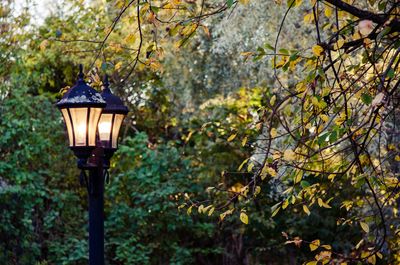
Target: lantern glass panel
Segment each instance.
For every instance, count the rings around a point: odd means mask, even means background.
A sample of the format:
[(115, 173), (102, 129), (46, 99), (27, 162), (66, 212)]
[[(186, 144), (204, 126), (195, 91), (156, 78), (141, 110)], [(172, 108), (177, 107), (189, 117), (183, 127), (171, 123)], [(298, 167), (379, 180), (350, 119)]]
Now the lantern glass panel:
[(112, 124), (112, 120), (113, 114), (102, 114), (100, 118), (98, 126), (99, 138), (100, 140), (103, 144), (104, 145), (108, 147), (110, 142), (110, 137)]
[(69, 109), (72, 121), (75, 138), (75, 146), (86, 146), (86, 142), (87, 124), (87, 116), (88, 108), (71, 108)]
[(101, 108), (90, 108), (90, 113), (88, 125), (88, 132), (89, 146), (95, 146), (96, 144), (96, 135), (97, 127), (102, 110)]
[(68, 109), (62, 109), (61, 111), (66, 125), (67, 127), (68, 136), (69, 140), (69, 146), (73, 146), (73, 135), (71, 123), (70, 117), (68, 113)]
[(113, 126), (112, 131), (112, 148), (117, 148), (118, 138), (120, 128), (125, 115), (121, 114), (115, 114)]

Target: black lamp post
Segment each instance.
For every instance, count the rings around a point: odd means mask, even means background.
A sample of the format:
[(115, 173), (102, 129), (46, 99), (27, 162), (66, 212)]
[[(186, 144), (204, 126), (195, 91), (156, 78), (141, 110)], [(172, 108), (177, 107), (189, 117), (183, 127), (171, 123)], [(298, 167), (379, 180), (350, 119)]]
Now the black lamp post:
[[(88, 191), (89, 199), (89, 265), (104, 265), (104, 183), (110, 163), (110, 159), (118, 147), (117, 142), (119, 132), (122, 122), (128, 111), (127, 107), (123, 105), (122, 100), (110, 92), (107, 76), (103, 81), (104, 88), (101, 94), (86, 84), (84, 78), (81, 64), (77, 83), (71, 88), (66, 93), (60, 101), (56, 104), (62, 113), (67, 128), (69, 140), (69, 145), (78, 159), (78, 168), (81, 169), (81, 182), (85, 183)], [(89, 178), (86, 174), (86, 170), (89, 171)]]

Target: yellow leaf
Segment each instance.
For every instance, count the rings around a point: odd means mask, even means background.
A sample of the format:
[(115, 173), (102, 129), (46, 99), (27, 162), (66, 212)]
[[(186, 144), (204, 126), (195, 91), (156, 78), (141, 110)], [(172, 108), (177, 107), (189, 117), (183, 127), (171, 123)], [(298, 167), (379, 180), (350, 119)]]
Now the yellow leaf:
[(303, 205), (303, 211), (308, 215), (310, 215), (310, 211), (308, 207), (305, 205)]
[(312, 251), (316, 250), (319, 246), (320, 244), (320, 240), (317, 239), (317, 240), (312, 241), (309, 245), (311, 251)]
[(244, 224), (248, 224), (249, 220), (248, 222), (248, 217), (246, 213), (242, 212), (241, 211), (240, 218), (240, 219)]
[(248, 4), (250, 1), (251, 0), (239, 0), (240, 3), (244, 5)]
[(319, 56), (321, 56), (322, 55), (324, 50), (321, 46), (317, 45), (314, 45), (312, 48), (312, 50), (314, 54), (314, 55)]
[(247, 142), (248, 138), (247, 136), (243, 138), (242, 142), (242, 146), (245, 146)]
[(376, 255), (373, 255), (369, 257), (367, 261), (371, 264), (375, 265), (376, 263)]
[(357, 249), (361, 246), (364, 241), (364, 239), (361, 239), (357, 244), (355, 247), (355, 249)]
[(276, 95), (273, 95), (270, 100), (271, 107), (272, 106), (275, 104), (276, 100)]
[(204, 207), (204, 205), (200, 205), (198, 208), (198, 213), (201, 213), (199, 214), (203, 213)]
[(310, 261), (305, 264), (307, 265), (317, 265), (318, 264), (317, 261)]
[(303, 0), (295, 0), (295, 7), (297, 7), (301, 5)]
[(270, 133), (272, 138), (276, 138), (277, 136), (277, 132), (276, 128), (272, 128)]
[(194, 206), (190, 206), (187, 210), (187, 214), (190, 215), (192, 211), (192, 207)]
[(277, 173), (273, 168), (268, 166), (264, 166), (262, 172), (265, 175), (263, 179), (263, 176), (261, 176), (262, 180), (264, 180), (267, 175), (269, 175), (273, 177), (274, 177), (278, 174)]
[(294, 181), (294, 185), (295, 184), (299, 183), (302, 179), (302, 175), (304, 175), (300, 172), (298, 172), (295, 177)]
[(303, 20), (304, 20), (305, 23), (309, 23), (313, 22), (314, 18), (312, 13), (309, 13), (305, 15)]
[(330, 17), (332, 14), (332, 8), (329, 6), (325, 6), (325, 8), (324, 13), (326, 17)]
[(345, 43), (344, 39), (339, 39), (334, 45), (334, 49), (337, 50), (341, 48), (344, 44)]
[(368, 224), (364, 222), (360, 222), (360, 225), (363, 230), (367, 233), (369, 233), (369, 228)]
[(295, 160), (295, 152), (293, 150), (287, 149), (289, 150), (285, 150), (283, 158), (288, 161), (292, 161)]
[(126, 36), (124, 40), (125, 42), (130, 44), (134, 44), (134, 43), (136, 39), (135, 34), (130, 34)]
[(287, 198), (283, 203), (282, 205), (282, 209), (286, 209), (289, 204), (289, 202)]
[(279, 212), (280, 208), (281, 207), (278, 207), (272, 212), (271, 217), (273, 217)]
[(238, 171), (240, 171), (247, 162), (248, 162), (249, 158), (248, 158), (244, 160), (240, 166), (239, 165)]
[(119, 63), (115, 64), (115, 70), (119, 70), (122, 66), (122, 62), (117, 62)]
[(321, 114), (320, 117), (324, 122), (326, 122), (330, 119), (329, 118), (327, 115), (323, 114)]
[(230, 142), (236, 138), (237, 134), (236, 132), (236, 134), (232, 134), (232, 135), (228, 137), (227, 141)]
[(250, 172), (251, 172), (254, 167), (254, 162), (253, 164), (252, 162), (248, 164), (247, 171)]
[(331, 250), (333, 248), (329, 245), (322, 245), (320, 246), (328, 250)]
[(254, 192), (254, 196), (257, 196), (261, 191), (261, 187), (260, 186), (256, 186)]
[(211, 216), (213, 213), (215, 209), (215, 207), (211, 207), (211, 208), (208, 213), (208, 216)]

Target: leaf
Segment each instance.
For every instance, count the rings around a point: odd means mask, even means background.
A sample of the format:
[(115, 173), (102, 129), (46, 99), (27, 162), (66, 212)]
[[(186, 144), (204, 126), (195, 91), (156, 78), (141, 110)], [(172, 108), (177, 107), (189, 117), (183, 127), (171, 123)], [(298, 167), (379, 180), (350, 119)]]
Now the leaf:
[(313, 251), (317, 249), (320, 245), (320, 240), (317, 239), (317, 240), (312, 241), (309, 245), (311, 251)]
[(304, 20), (305, 23), (310, 23), (314, 21), (314, 17), (312, 13), (309, 13), (305, 15), (303, 20)]
[(293, 150), (287, 149), (289, 150), (285, 150), (283, 158), (287, 161), (291, 161), (295, 160), (295, 152)]
[(238, 171), (242, 171), (241, 170), (245, 164), (249, 161), (249, 158), (248, 158), (244, 160), (238, 168)]
[(230, 142), (234, 140), (236, 138), (237, 134), (237, 133), (233, 134), (232, 135), (228, 137), (227, 141)]
[(303, 211), (309, 216), (311, 214), (309, 208), (305, 205), (303, 205)]
[(367, 233), (369, 233), (369, 228), (368, 224), (364, 222), (360, 222), (360, 225), (363, 230)]
[(318, 204), (321, 208), (323, 203), (323, 202), (321, 198), (318, 198), (317, 202), (318, 200)]
[(242, 212), (241, 211), (240, 218), (240, 219), (244, 224), (248, 224), (249, 220), (248, 222), (248, 217), (246, 213)]
[(211, 207), (211, 208), (208, 213), (208, 216), (211, 216), (215, 210), (215, 207)]
[(368, 93), (364, 93), (361, 95), (361, 99), (364, 104), (369, 105), (372, 103), (372, 98), (370, 94)]
[(355, 249), (358, 249), (364, 241), (364, 239), (361, 239), (357, 244), (355, 247)]
[(250, 172), (251, 172), (254, 167), (254, 163), (252, 162), (248, 164), (247, 171)]
[(275, 177), (277, 174), (277, 172), (272, 168), (268, 166), (264, 166), (262, 170), (261, 179), (264, 180), (267, 175), (269, 175), (273, 177)]
[(310, 261), (305, 264), (307, 265), (317, 265), (318, 264), (317, 261)]
[(124, 40), (126, 43), (130, 44), (134, 44), (136, 39), (136, 38), (135, 34), (130, 34), (126, 36)]
[(115, 70), (119, 70), (122, 66), (122, 62), (117, 62), (119, 63), (115, 64), (115, 68), (114, 66)]
[(345, 41), (343, 39), (339, 39), (334, 45), (334, 50), (338, 50), (338, 49), (342, 48), (343, 44), (344, 46)]
[(272, 138), (276, 138), (277, 136), (277, 129), (276, 128), (272, 128), (270, 132)]
[(303, 187), (301, 188), (306, 188), (310, 186), (310, 183), (308, 181), (302, 180), (300, 183), (300, 185)]
[(331, 7), (326, 5), (325, 8), (324, 12), (325, 16), (329, 18), (332, 14), (332, 8)]
[(49, 43), (49, 41), (48, 40), (44, 40), (40, 43), (39, 47), (41, 51), (44, 51), (48, 45)]
[(228, 8), (232, 7), (234, 1), (232, 0), (227, 0), (227, 3), (226, 1)]
[(279, 212), (280, 208), (281, 202), (280, 202), (276, 204), (271, 207), (271, 213), (272, 211), (271, 217), (273, 217)]
[(270, 105), (273, 106), (274, 106), (274, 105), (276, 101), (276, 95), (273, 95), (270, 100)]
[(242, 143), (241, 143), (243, 147), (245, 146), (248, 140), (248, 137), (247, 136), (243, 138)]
[(282, 205), (282, 209), (286, 209), (289, 204), (289, 202), (287, 198), (283, 203)]
[(319, 57), (320, 56), (321, 56), (324, 50), (321, 46), (317, 45), (314, 45), (312, 48), (312, 50), (315, 56)]
[(187, 213), (189, 216), (192, 212), (192, 209), (193, 205), (191, 206), (187, 209)]
[(254, 194), (252, 195), (257, 196), (261, 191), (261, 187), (260, 186), (256, 186), (254, 192)]
[(318, 117), (322, 118), (320, 119), (324, 121), (324, 122), (328, 122), (329, 118), (327, 115), (323, 114), (322, 114)]
[(302, 172), (298, 172), (295, 177), (294, 181), (294, 185), (295, 184), (299, 183), (302, 179), (302, 174), (303, 176)]

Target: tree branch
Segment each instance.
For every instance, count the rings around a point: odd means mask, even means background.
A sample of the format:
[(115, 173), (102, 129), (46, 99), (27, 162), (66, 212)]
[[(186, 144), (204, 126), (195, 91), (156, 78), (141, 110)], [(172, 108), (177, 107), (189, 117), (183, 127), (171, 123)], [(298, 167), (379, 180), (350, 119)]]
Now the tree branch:
[(384, 24), (388, 18), (388, 14), (376, 14), (368, 11), (362, 10), (352, 5), (350, 5), (340, 0), (323, 0), (341, 9), (342, 10), (347, 12), (359, 18), (363, 19), (367, 19), (372, 21), (378, 24)]

